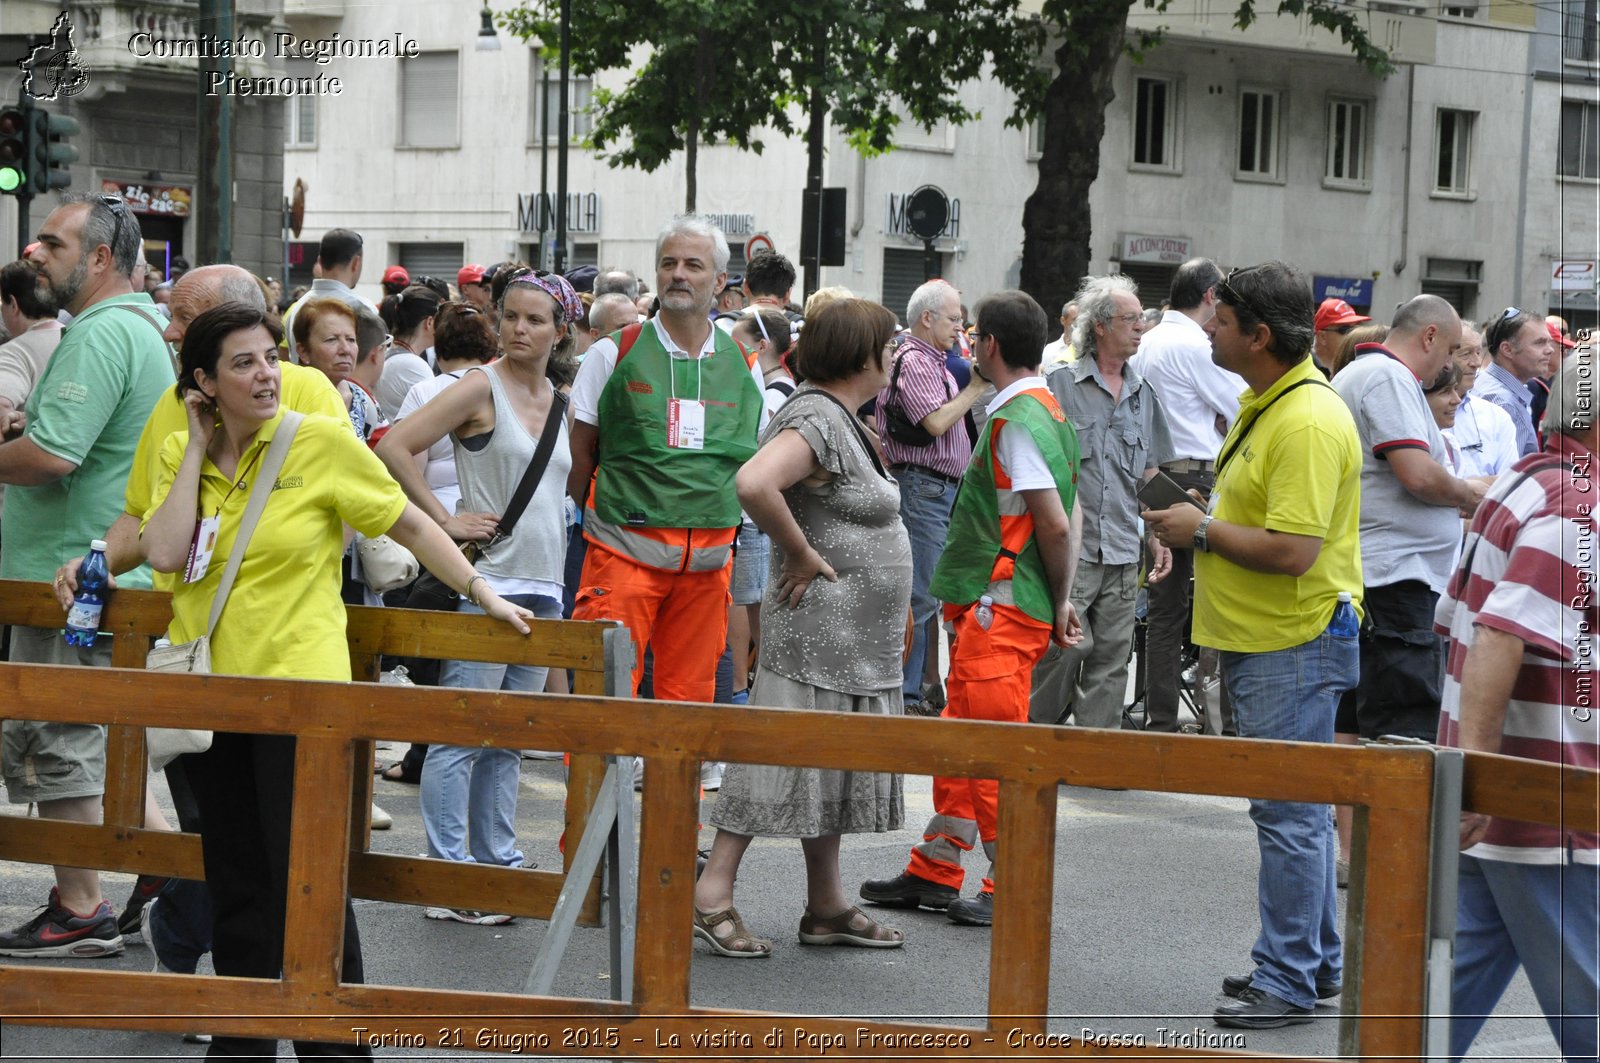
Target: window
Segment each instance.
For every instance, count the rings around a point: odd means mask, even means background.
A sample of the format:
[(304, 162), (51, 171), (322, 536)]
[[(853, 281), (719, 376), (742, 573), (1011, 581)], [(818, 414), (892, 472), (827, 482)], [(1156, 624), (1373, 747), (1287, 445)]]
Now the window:
[(1470, 167), (1474, 126), (1476, 115), (1472, 112), (1450, 109), (1441, 109), (1437, 112), (1436, 129), (1434, 193), (1443, 195), (1468, 196), (1472, 195)]
[(426, 52), (400, 61), (400, 92), (401, 98), (398, 146), (416, 148), (459, 148), (459, 53), (450, 52)]
[[(290, 96), (287, 101), (285, 140), (286, 147), (315, 147), (317, 116), (316, 104), (317, 96), (309, 93)], [(285, 75), (292, 78), (313, 77), (318, 72), (313, 60), (287, 60), (285, 66)]]
[(1479, 16), (1480, 8), (1477, 0), (1449, 0), (1441, 5), (1441, 14), (1447, 17), (1469, 19), (1474, 19)]
[(1482, 261), (1424, 257), (1423, 274), (1420, 284), (1422, 293), (1436, 295), (1450, 303), (1464, 320), (1476, 318), (1478, 297), (1482, 274)]
[(1325, 179), (1328, 183), (1348, 187), (1370, 187), (1369, 166), (1369, 105), (1367, 101), (1335, 97), (1330, 97), (1328, 103), (1328, 129)]
[(912, 117), (903, 103), (896, 100), (893, 110), (898, 120), (893, 132), (893, 141), (896, 147), (907, 149), (947, 152), (954, 150), (953, 128), (947, 119), (939, 119), (928, 130)]
[(1176, 172), (1179, 167), (1177, 136), (1177, 112), (1178, 82), (1172, 79), (1138, 76), (1135, 80), (1132, 164), (1136, 167)]
[[(534, 100), (530, 110), (533, 125), (529, 140), (536, 144), (544, 137), (552, 144), (558, 139), (560, 100), (560, 63), (546, 64), (538, 54), (533, 53), (532, 81)], [(593, 132), (593, 79), (568, 72), (568, 121), (569, 143), (582, 142)]]
[(1581, 101), (1565, 100), (1561, 104), (1558, 174), (1564, 177), (1600, 179), (1600, 105)]
[(1597, 16), (1597, 0), (1566, 0), (1564, 5), (1565, 15), (1563, 22), (1563, 54), (1566, 59), (1580, 62), (1593, 63), (1600, 59), (1600, 50), (1597, 46), (1597, 30), (1600, 26)]
[(1281, 95), (1277, 90), (1257, 89), (1240, 89), (1238, 157), (1237, 176), (1277, 179), (1279, 173), (1280, 148), (1279, 125), (1281, 108)]
[(1045, 117), (1041, 114), (1028, 123), (1027, 132), (1026, 158), (1030, 161), (1038, 160), (1042, 155), (1045, 141)]

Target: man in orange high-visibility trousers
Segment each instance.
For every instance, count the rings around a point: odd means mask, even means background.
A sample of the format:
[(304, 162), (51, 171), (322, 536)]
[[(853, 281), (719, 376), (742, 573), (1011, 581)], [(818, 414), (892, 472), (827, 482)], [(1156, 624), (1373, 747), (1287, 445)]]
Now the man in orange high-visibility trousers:
[(654, 650), (653, 691), (659, 700), (712, 701), (716, 665), (725, 645), (732, 549), (741, 514), (734, 486), (735, 472), (755, 451), (763, 402), (760, 370), (727, 333), (713, 327), (707, 313), (725, 282), (729, 250), (722, 231), (696, 216), (676, 218), (657, 240), (656, 278), (661, 304), (658, 316), (593, 343), (573, 385), (569, 494), (585, 504), (584, 532), (588, 545), (574, 611), (575, 620), (617, 620), (628, 627), (636, 648), (633, 683), (638, 689), (646, 647)]
[[(1047, 327), (1045, 312), (1031, 297), (1017, 290), (985, 297), (977, 306), (978, 335), (974, 368), (999, 389), (956, 500), (944, 549), (931, 583), (955, 632), (944, 717), (1027, 723), (1032, 669), (1053, 641), (1065, 648), (1082, 640), (1081, 625), (1069, 597), (1081, 542), (1082, 518), (1075, 501), (1079, 454), (1075, 432), (1038, 370)], [(894, 878), (864, 882), (859, 892), (865, 900), (889, 906), (946, 909), (953, 922), (986, 926), (992, 923), (998, 786), (995, 780), (935, 777), (934, 813), (904, 872)], [(981, 838), (990, 863), (976, 897), (960, 897), (964, 875), (960, 857)]]

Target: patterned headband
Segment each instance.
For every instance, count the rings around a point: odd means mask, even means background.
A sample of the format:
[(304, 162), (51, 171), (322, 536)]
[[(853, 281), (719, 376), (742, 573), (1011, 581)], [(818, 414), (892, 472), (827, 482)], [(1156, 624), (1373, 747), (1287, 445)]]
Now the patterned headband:
[(510, 285), (524, 284), (536, 287), (552, 297), (561, 308), (567, 323), (575, 323), (583, 319), (584, 311), (581, 299), (568, 281), (558, 274), (553, 273), (539, 276), (530, 271), (512, 279)]

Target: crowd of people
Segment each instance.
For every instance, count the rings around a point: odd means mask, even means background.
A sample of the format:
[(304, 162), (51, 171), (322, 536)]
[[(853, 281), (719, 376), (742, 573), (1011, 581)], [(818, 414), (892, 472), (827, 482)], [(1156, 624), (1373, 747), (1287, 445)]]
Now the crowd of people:
[[(1596, 767), (1596, 726), (1575, 692), (1593, 651), (1595, 556), (1572, 545), (1594, 525), (1573, 494), (1590, 487), (1596, 434), (1592, 351), (1574, 354), (1564, 324), (1513, 307), (1475, 327), (1438, 296), (1412, 298), (1381, 325), (1338, 299), (1315, 305), (1305, 276), (1279, 261), (1225, 272), (1207, 258), (1182, 264), (1160, 310), (1124, 275), (1089, 276), (1061, 310), (1059, 340), (1044, 309), (1022, 291), (993, 291), (968, 306), (951, 283), (927, 281), (898, 313), (840, 288), (792, 304), (793, 264), (766, 251), (730, 280), (726, 237), (700, 217), (676, 217), (657, 237), (653, 276), (586, 266), (561, 276), (514, 262), (462, 266), (453, 283), (388, 266), (377, 305), (358, 294), (364, 244), (349, 228), (324, 234), (312, 286), (290, 296), (235, 266), (203, 265), (148, 293), (137, 220), (114, 198), (85, 195), (53, 210), (25, 259), (0, 269), (0, 310), (11, 341), (0, 347), (0, 577), (49, 581), (70, 607), (85, 544), (100, 538), (120, 586), (172, 590), (174, 644), (210, 633), (217, 672), (348, 680), (343, 605), (365, 603), (483, 613), (526, 633), (529, 618), (620, 621), (636, 646), (631, 681), (639, 696), (790, 709), (1121, 728), (1140, 596), (1148, 598), (1146, 729), (1177, 732), (1186, 643), (1219, 655), (1222, 734), (1319, 742), (1405, 737)], [(798, 838), (807, 867), (801, 944), (897, 949), (907, 937), (871, 912), (928, 907), (965, 926), (992, 923), (998, 820), (994, 780), (934, 778), (934, 813), (899, 873), (859, 884), (857, 907), (840, 875), (841, 837), (903, 828), (902, 778), (888, 773), (703, 764), (715, 836), (694, 891), (693, 933), (719, 957), (768, 958), (776, 949), (734, 907), (734, 877), (753, 837)], [(3, 956), (114, 956), (138, 933), (167, 969), (190, 972), (207, 951), (219, 973), (275, 978), (281, 968), (294, 739), (222, 732), (165, 768), (181, 826), (204, 839), (205, 883), (142, 876), (120, 913), (102, 896), (96, 871), (61, 867), (43, 912), (0, 938)], [(1596, 836), (1466, 821), (1453, 1052), (1462, 1053), (1522, 960), (1568, 1057), (1594, 1055)], [(1345, 822), (1324, 805), (1253, 799), (1262, 866), (1251, 971), (1224, 979), (1216, 1023), (1253, 1030), (1307, 1022), (1344, 979), (1336, 893), (1347, 875)], [(429, 857), (523, 867), (515, 826), (522, 751), (433, 745), (377, 770), (417, 786)], [(105, 728), (5, 720), (3, 770), (9, 798), (57, 818), (97, 823), (105, 769)], [(563, 672), (447, 660), (409, 663), (411, 681), (474, 689), (565, 691)], [(107, 666), (107, 647), (70, 647), (55, 629), (12, 629), (10, 660)], [(429, 906), (427, 917), (488, 926), (511, 918), (493, 911)], [(343, 977), (363, 975), (357, 919), (346, 911)], [(387, 579), (389, 550), (409, 551), (427, 572), (414, 581)], [(218, 1037), (212, 1055), (271, 1055), (265, 1042)], [(987, 864), (969, 892), (962, 858), (981, 843)], [(366, 1049), (304, 1043), (301, 1055), (363, 1056)], [(152, 800), (146, 825), (170, 829)]]

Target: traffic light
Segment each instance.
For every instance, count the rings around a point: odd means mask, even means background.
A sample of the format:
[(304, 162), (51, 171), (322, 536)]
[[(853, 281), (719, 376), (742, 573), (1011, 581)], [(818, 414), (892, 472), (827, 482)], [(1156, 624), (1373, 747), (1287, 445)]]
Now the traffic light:
[(33, 191), (27, 180), (28, 160), (31, 155), (29, 140), (32, 130), (30, 108), (7, 106), (0, 110), (0, 193), (20, 196), (31, 195)]
[(80, 124), (75, 119), (62, 115), (53, 115), (33, 107), (31, 111), (32, 135), (26, 143), (29, 149), (28, 186), (31, 194), (42, 194), (46, 191), (69, 188), (71, 184), (70, 164), (78, 160), (80, 152), (65, 139), (80, 132)]

